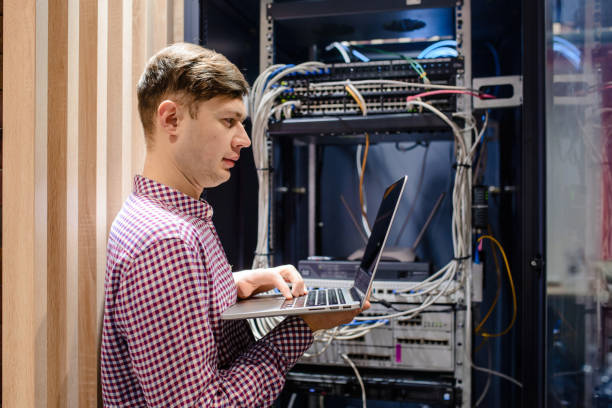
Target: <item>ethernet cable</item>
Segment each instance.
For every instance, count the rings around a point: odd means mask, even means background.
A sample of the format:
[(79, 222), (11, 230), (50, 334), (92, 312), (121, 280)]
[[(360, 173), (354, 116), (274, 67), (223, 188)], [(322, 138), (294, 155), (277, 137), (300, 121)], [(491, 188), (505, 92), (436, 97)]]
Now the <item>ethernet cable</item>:
[[(361, 211), (361, 215), (362, 225), (366, 236), (370, 236), (371, 233), (369, 223), (367, 219), (367, 205), (365, 191), (363, 184), (365, 169), (369, 147), (369, 136), (366, 132), (365, 136), (366, 140), (365, 147), (362, 160), (362, 145), (358, 145), (356, 152), (356, 165), (359, 182), (359, 196)], [(350, 81), (346, 82), (345, 89), (357, 103), (362, 112), (363, 117), (367, 115), (367, 105), (361, 93), (354, 87)]]
[(351, 367), (354, 371), (359, 383), (361, 388), (362, 398), (362, 406), (363, 408), (367, 408), (366, 396), (365, 387), (363, 381), (359, 372), (357, 368), (350, 358), (349, 358), (347, 354), (343, 353), (342, 352), (341, 356)]
[(296, 66), (290, 65), (274, 65), (266, 69), (256, 80), (249, 98), (249, 113), (253, 121), (252, 142), (255, 165), (257, 172), (259, 186), (258, 199), (258, 208), (259, 212), (257, 242), (253, 264), (253, 268), (269, 267), (270, 244), (269, 239), (270, 185), (270, 159), (271, 153), (269, 140), (267, 138), (267, 130), (270, 117), (276, 115), (279, 109), (284, 109), (284, 114), (289, 114), (290, 106), (298, 106), (300, 101), (292, 101), (294, 104), (288, 104), (275, 110), (277, 97), (288, 89), (288, 88), (277, 83), (285, 76), (295, 72), (304, 73), (322, 69), (326, 65), (318, 62), (307, 62)]
[[(470, 208), (469, 197), (471, 189), (471, 162), (476, 147), (482, 138), (486, 124), (486, 120), (479, 133), (475, 130), (475, 121), (467, 117), (467, 126), (461, 129), (449, 118), (430, 104), (415, 100), (408, 102), (407, 106), (414, 105), (430, 111), (441, 118), (452, 130), (457, 146), (456, 152), (458, 165), (455, 177), (455, 186), (453, 190), (453, 208), (452, 225), (453, 251), (454, 259), (430, 277), (415, 285), (410, 292), (398, 292), (398, 296), (420, 300), (420, 305), (401, 312), (377, 316), (360, 317), (354, 318), (357, 323), (378, 318), (377, 322), (351, 326), (343, 326), (332, 331), (317, 332), (315, 336), (316, 342), (326, 342), (317, 354), (324, 352), (334, 340), (347, 340), (363, 336), (373, 329), (386, 324), (386, 319), (399, 319), (406, 320), (412, 318), (436, 302), (443, 296), (449, 296), (466, 286), (466, 277), (462, 267), (471, 242), (469, 223)], [(260, 184), (259, 206), (262, 216), (258, 227), (258, 243), (254, 265), (266, 266), (267, 257), (257, 259), (257, 255), (268, 251), (269, 244), (266, 239), (269, 235), (267, 214), (269, 210), (269, 171), (265, 171), (268, 165), (269, 146), (265, 138), (269, 119), (274, 116), (278, 118), (281, 111), (286, 117), (291, 106), (299, 106), (300, 101), (285, 102), (279, 105), (276, 101), (278, 96), (288, 89), (278, 82), (285, 76), (293, 72), (305, 72), (320, 69), (323, 64), (315, 63), (307, 63), (296, 66), (275, 65), (265, 70), (255, 82), (249, 103), (249, 111), (254, 119), (253, 130), (254, 153), (258, 170), (258, 180)], [(345, 81), (310, 84), (311, 89), (322, 89), (341, 86), (357, 101), (363, 113), (367, 112), (367, 106), (359, 90), (359, 86), (382, 84), (448, 90), (471, 91), (468, 88), (387, 80), (366, 80), (364, 81)], [(264, 318), (252, 323), (254, 334), (261, 337), (283, 318)], [(475, 142), (467, 147), (464, 135), (473, 130), (475, 135)]]

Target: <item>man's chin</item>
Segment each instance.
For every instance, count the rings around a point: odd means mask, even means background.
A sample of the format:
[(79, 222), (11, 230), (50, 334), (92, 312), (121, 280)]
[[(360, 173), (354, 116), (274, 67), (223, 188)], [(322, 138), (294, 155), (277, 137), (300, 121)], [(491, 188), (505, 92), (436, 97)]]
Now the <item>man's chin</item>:
[(230, 181), (229, 180), (231, 176), (231, 172), (228, 170), (224, 170), (223, 173), (218, 174), (215, 178), (215, 180), (211, 179), (206, 187), (207, 188), (213, 188), (218, 186), (228, 181)]

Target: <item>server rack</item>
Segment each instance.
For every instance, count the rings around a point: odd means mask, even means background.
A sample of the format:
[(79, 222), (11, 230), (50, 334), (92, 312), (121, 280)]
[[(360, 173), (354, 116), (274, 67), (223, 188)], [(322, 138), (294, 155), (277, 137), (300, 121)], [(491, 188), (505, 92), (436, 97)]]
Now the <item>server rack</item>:
[[(419, 0), (415, 1), (393, 0), (382, 0), (374, 3), (366, 0), (329, 0), (313, 2), (303, 1), (292, 1), (276, 3), (272, 0), (260, 0), (260, 72), (274, 63), (275, 50), (274, 37), (275, 22), (283, 20), (385, 11), (399, 11), (414, 8), (422, 8), (453, 7), (455, 16), (455, 37), (457, 41), (457, 51), (463, 63), (463, 71), (457, 74), (456, 85), (472, 88), (471, 4), (469, 0)], [(268, 143), (273, 144), (275, 139), (282, 137), (300, 138), (308, 147), (307, 171), (308, 177), (306, 192), (308, 199), (308, 255), (316, 255), (317, 191), (316, 173), (317, 159), (317, 144), (338, 143), (337, 133), (338, 121), (311, 119), (282, 124), (271, 128)], [(442, 131), (444, 124), (440, 119), (428, 118), (420, 123), (415, 133), (414, 124), (399, 115), (394, 118), (396, 124), (390, 125), (389, 118), (365, 117), (357, 119), (348, 118), (344, 121), (351, 121), (352, 131), (348, 132), (358, 136), (342, 139), (342, 143), (363, 143), (363, 132), (372, 130), (378, 141), (413, 140), (424, 137), (430, 140), (452, 140), (452, 134)], [(465, 356), (465, 350), (471, 350), (471, 334), (466, 332), (465, 295), (458, 297), (455, 319), (455, 356), (453, 377), (455, 393), (453, 399), (457, 406), (467, 407), (471, 406), (471, 368), (469, 356)], [(472, 113), (472, 97), (460, 95), (457, 99), (457, 112)], [(275, 221), (272, 208), (270, 222), (270, 242), (274, 245)], [(273, 153), (270, 158), (271, 167), (275, 168)], [(375, 132), (376, 126), (381, 126), (382, 132)], [(273, 177), (269, 191), (274, 191)], [(424, 136), (423, 130), (431, 131)], [(276, 252), (273, 245), (270, 253)]]

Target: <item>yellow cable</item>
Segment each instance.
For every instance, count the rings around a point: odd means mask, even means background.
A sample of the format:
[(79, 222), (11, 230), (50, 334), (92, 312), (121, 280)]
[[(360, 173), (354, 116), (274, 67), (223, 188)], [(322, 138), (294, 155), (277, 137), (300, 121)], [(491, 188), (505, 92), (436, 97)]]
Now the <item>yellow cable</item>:
[(504, 250), (500, 243), (493, 237), (489, 235), (482, 235), (477, 241), (477, 243), (484, 239), (488, 239), (495, 243), (499, 249), (502, 255), (506, 268), (511, 288), (513, 299), (513, 314), (512, 319), (508, 327), (501, 332), (492, 334), (490, 333), (481, 333), (481, 337), (482, 336), (486, 338), (499, 337), (504, 335), (510, 331), (514, 324), (516, 320), (517, 312), (517, 302), (516, 293), (510, 269), (508, 261)]
[[(366, 213), (364, 209), (363, 200), (363, 181), (364, 177), (367, 158), (369, 147), (369, 137), (368, 133), (365, 133), (366, 142), (365, 149), (362, 162), (361, 175), (359, 182), (359, 191), (360, 207), (361, 213), (367, 222), (367, 217)], [(357, 96), (350, 87), (346, 84), (345, 89), (352, 97), (356, 102), (364, 115), (366, 114), (365, 107)]]
[[(363, 200), (363, 181), (364, 177), (367, 158), (369, 147), (369, 137), (368, 133), (365, 133), (366, 142), (362, 164), (360, 181), (359, 182), (359, 191), (360, 207), (362, 215), (366, 218), (366, 213), (364, 209)], [(369, 222), (368, 225), (369, 228)]]
[[(496, 294), (494, 299), (488, 311), (485, 316), (477, 326), (474, 331), (479, 334), (484, 324), (488, 319), (492, 313), (499, 299), (501, 291), (501, 273), (498, 258), (492, 243), (491, 242), (493, 256), (497, 277), (497, 285)], [(491, 234), (491, 229), (489, 225), (489, 234)]]
[(489, 340), (489, 338), (485, 337), (481, 342), (476, 348), (473, 353), (475, 356), (480, 350)]
[(358, 105), (361, 111), (365, 114), (365, 107), (362, 103), (357, 96), (349, 86), (345, 86), (345, 90), (351, 95)]

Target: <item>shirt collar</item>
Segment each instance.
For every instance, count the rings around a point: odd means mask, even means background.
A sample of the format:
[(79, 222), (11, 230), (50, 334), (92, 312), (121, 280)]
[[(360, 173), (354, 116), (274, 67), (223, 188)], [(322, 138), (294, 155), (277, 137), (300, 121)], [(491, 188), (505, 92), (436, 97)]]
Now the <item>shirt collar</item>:
[(143, 195), (152, 198), (170, 206), (174, 207), (182, 213), (208, 221), (212, 219), (213, 209), (206, 201), (198, 200), (179, 191), (153, 180), (147, 178), (141, 175), (136, 175), (134, 179), (133, 192), (137, 195)]

